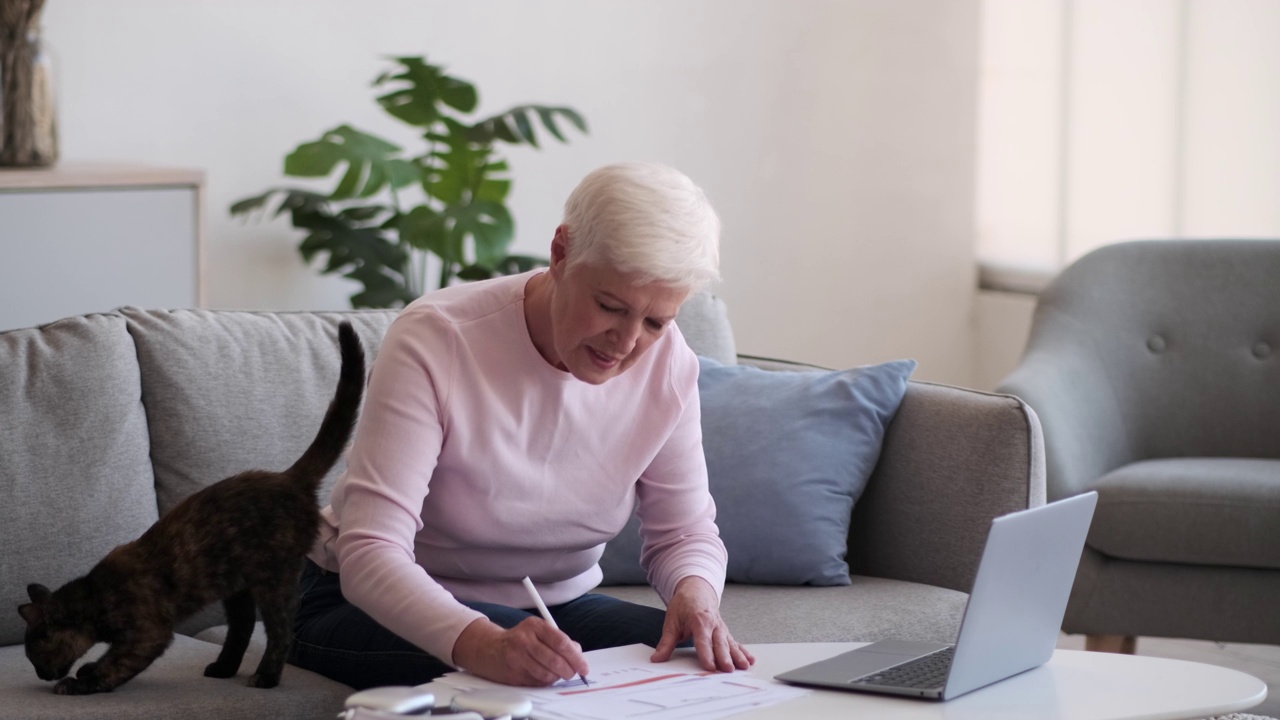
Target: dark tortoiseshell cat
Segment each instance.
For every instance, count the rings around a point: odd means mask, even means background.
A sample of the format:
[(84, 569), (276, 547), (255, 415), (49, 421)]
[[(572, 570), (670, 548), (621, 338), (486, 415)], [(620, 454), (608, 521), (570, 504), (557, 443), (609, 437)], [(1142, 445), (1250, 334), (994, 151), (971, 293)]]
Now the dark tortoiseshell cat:
[[(53, 692), (75, 695), (110, 691), (144, 670), (166, 650), (173, 638), (175, 624), (216, 600), (223, 602), (229, 626), (226, 641), (216, 661), (206, 667), (205, 676), (227, 678), (236, 675), (253, 632), (256, 608), (261, 611), (267, 634), (267, 649), (249, 685), (266, 689), (278, 685), (292, 631), (292, 618), (297, 605), (297, 584), (303, 560), (318, 533), (320, 520), (317, 494), (321, 481), (342, 454), (356, 420), (365, 382), (364, 352), (351, 324), (343, 322), (339, 328), (342, 363), (337, 389), (316, 437), (300, 459), (284, 472), (250, 471), (218, 482), (186, 498), (135, 541), (116, 547), (87, 574), (52, 592), (37, 583), (27, 587), (32, 602), (17, 608), (28, 624), (25, 637), (26, 654), (42, 680), (58, 680)], [(96, 642), (110, 643), (103, 657), (83, 665), (74, 677), (66, 677), (76, 660)]]

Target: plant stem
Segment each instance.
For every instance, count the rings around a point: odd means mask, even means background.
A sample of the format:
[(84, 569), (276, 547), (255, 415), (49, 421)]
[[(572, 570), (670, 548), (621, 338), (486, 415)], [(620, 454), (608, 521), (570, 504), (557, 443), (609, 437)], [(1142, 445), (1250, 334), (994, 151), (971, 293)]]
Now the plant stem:
[(426, 292), (427, 267), (429, 258), (429, 254), (425, 251), (419, 253), (419, 265), (417, 271), (417, 286), (414, 290), (415, 294), (420, 296)]

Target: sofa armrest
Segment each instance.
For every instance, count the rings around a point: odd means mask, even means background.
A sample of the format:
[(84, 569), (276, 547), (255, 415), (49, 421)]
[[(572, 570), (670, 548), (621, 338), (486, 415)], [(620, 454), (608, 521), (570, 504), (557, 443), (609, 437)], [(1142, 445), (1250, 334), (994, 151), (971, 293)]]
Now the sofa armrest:
[(937, 384), (911, 382), (901, 405), (886, 434), (878, 464), (852, 515), (848, 557), (852, 573), (923, 583), (966, 592), (970, 590), (993, 517), (1045, 503), (1044, 445), (1039, 420), (1030, 407), (1016, 397), (986, 393)]

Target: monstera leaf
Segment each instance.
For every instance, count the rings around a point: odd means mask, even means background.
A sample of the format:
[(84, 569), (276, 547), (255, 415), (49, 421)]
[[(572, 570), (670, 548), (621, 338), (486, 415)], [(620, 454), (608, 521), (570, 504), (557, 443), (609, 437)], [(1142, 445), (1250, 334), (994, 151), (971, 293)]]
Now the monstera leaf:
[(389, 113), (412, 126), (429, 127), (443, 116), (437, 106), (440, 103), (466, 114), (474, 111), (478, 101), (478, 95), (473, 85), (465, 81), (445, 75), (442, 67), (428, 64), (421, 58), (415, 57), (396, 58), (403, 68), (397, 73), (385, 72), (375, 80), (374, 85), (379, 86), (399, 81), (400, 88), (377, 98), (378, 103)]
[(338, 273), (364, 284), (365, 290), (351, 297), (353, 307), (391, 307), (412, 301), (416, 296), (407, 291), (406, 280), (410, 258), (408, 252), (382, 224), (358, 224), (376, 220), (386, 213), (386, 209), (379, 206), (359, 206), (347, 208), (335, 213), (328, 197), (309, 191), (290, 188), (277, 188), (238, 202), (231, 207), (234, 214), (266, 213), (272, 196), (280, 195), (281, 199), (273, 214), (289, 213), (294, 227), (308, 231), (298, 248), (307, 263), (322, 255), (326, 260), (322, 273)]
[(456, 205), (439, 212), (425, 206), (416, 207), (400, 219), (399, 228), (400, 238), (415, 248), (429, 251), (442, 259), (441, 286), (445, 286), (455, 275), (464, 279), (476, 279), (460, 275), (459, 270), (465, 267), (476, 267), (488, 269), (491, 276), (498, 273), (514, 235), (514, 221), (504, 204), (476, 198), (469, 203)]
[(574, 110), (565, 106), (520, 105), (474, 123), (461, 116), (474, 112), (480, 100), (475, 87), (419, 57), (397, 57), (395, 68), (379, 75), (372, 84), (382, 92), (375, 100), (391, 116), (420, 130), (427, 149), (411, 155), (396, 144), (344, 124), (325, 132), (319, 139), (298, 145), (285, 159), (284, 173), (297, 178), (338, 178), (328, 194), (300, 188), (275, 188), (232, 204), (232, 215), (267, 216), (273, 197), (281, 198), (272, 216), (288, 214), (294, 227), (305, 232), (298, 249), (307, 263), (323, 258), (322, 273), (337, 273), (362, 284), (364, 289), (350, 297), (354, 307), (393, 307), (406, 304), (427, 290), (426, 270), (428, 257), (440, 258), (439, 288), (457, 279), (472, 280), (525, 271), (546, 263), (545, 259), (507, 254), (516, 234), (514, 220), (505, 203), (512, 188), (509, 165), (495, 150), (496, 143), (539, 145), (538, 124), (559, 141), (566, 142), (565, 123), (587, 133), (586, 121)]
[(454, 243), (463, 243), (471, 239), (474, 249), (475, 263), (483, 266), (494, 267), (506, 254), (506, 250), (514, 237), (514, 220), (505, 206), (499, 203), (482, 200), (475, 200), (451, 213), (454, 221), (451, 233)]
[(447, 205), (454, 205), (465, 202), (476, 193), (487, 175), (505, 168), (490, 168), (491, 147), (469, 140), (470, 128), (451, 118), (444, 118), (442, 131), (427, 133), (426, 138), (433, 143), (433, 148), (423, 160), (424, 170), (422, 178), (423, 188), (426, 193)]
[(583, 133), (587, 133), (586, 121), (575, 111), (566, 107), (550, 107), (535, 105), (522, 105), (510, 109), (505, 112), (477, 123), (471, 130), (471, 138), (478, 142), (489, 144), (496, 139), (513, 144), (525, 143), (539, 148), (530, 115), (536, 115), (546, 129), (563, 144), (568, 142), (555, 120), (557, 115), (564, 117)]
[(297, 177), (327, 177), (339, 164), (346, 163), (347, 169), (342, 179), (330, 195), (332, 199), (366, 198), (376, 194), (389, 184), (396, 190), (420, 181), (421, 173), (419, 167), (411, 161), (395, 157), (401, 150), (397, 145), (343, 125), (326, 132), (319, 140), (300, 145), (285, 158), (285, 174)]
[(546, 260), (542, 258), (522, 255), (509, 255), (499, 261), (492, 267), (473, 264), (459, 270), (456, 276), (460, 279), (470, 281), (489, 279), (496, 276), (518, 274), (546, 265)]

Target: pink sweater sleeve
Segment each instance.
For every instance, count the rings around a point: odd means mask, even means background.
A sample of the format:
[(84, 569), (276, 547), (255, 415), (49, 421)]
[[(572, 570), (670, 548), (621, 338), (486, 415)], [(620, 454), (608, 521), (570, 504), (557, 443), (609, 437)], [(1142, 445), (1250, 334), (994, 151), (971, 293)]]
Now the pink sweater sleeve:
[(720, 596), (723, 591), (727, 562), (727, 553), (715, 524), (716, 507), (709, 491), (700, 420), (700, 400), (697, 387), (698, 366), (696, 358), (690, 350), (672, 378), (677, 393), (684, 399), (684, 410), (672, 434), (639, 480), (637, 490), (642, 540), (641, 565), (646, 568), (649, 581), (665, 602), (669, 602), (678, 582), (689, 575), (704, 578)]
[(444, 430), (440, 422), (448, 405), (454, 339), (449, 332), (431, 332), (444, 326), (431, 322), (434, 318), (420, 314), (398, 318), (388, 330), (375, 364), (357, 433), (349, 454), (347, 475), (335, 490), (331, 503), (341, 525), (334, 546), (338, 560), (343, 595), (383, 626), (445, 662), (452, 663), (453, 646), (464, 627), (484, 615), (461, 604), (414, 560), (414, 537), (422, 528), (421, 511), (442, 445)]

